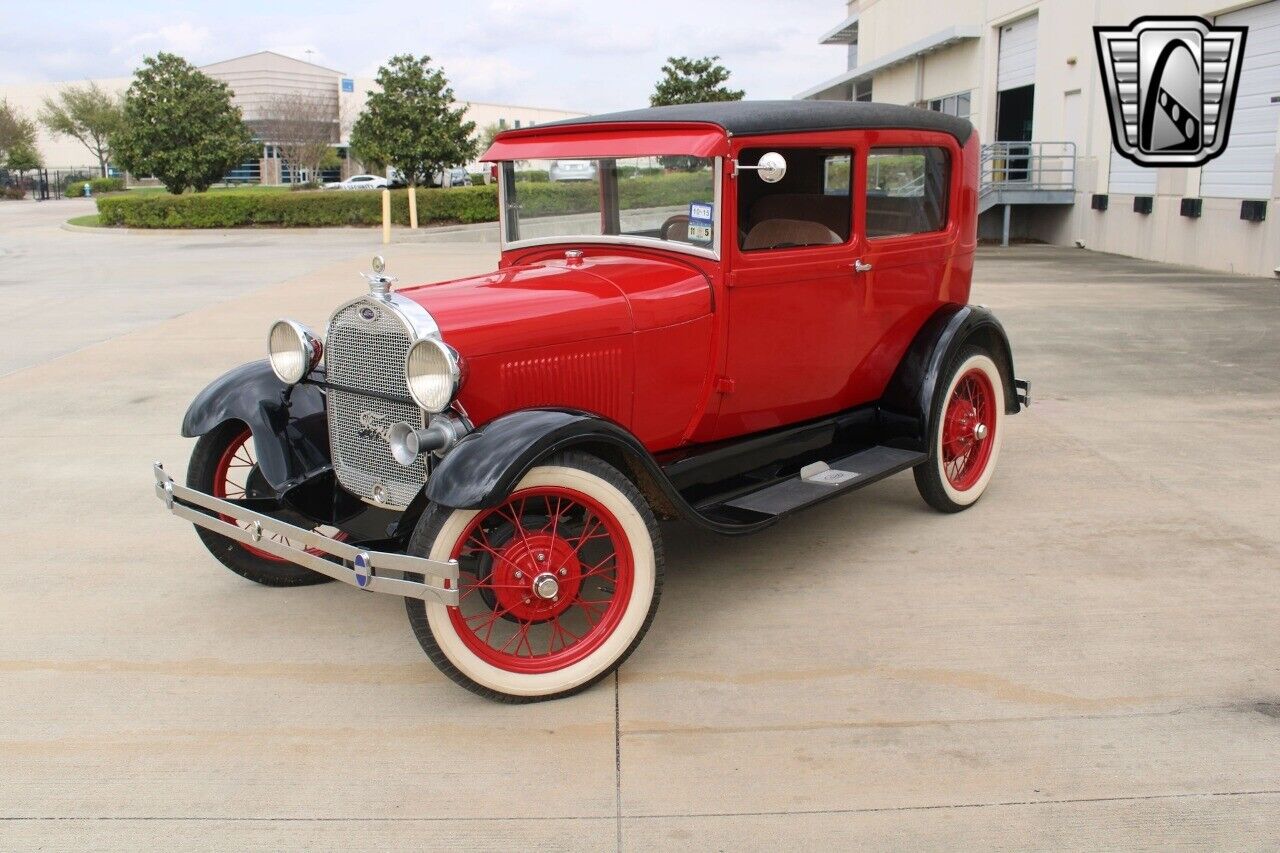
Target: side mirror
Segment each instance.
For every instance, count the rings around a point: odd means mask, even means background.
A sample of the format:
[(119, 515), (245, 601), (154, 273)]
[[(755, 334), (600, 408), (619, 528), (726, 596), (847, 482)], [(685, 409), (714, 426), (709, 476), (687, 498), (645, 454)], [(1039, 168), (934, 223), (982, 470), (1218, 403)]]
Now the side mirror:
[(787, 165), (785, 158), (777, 152), (768, 152), (760, 157), (758, 164), (753, 166), (740, 164), (735, 160), (734, 165), (734, 177), (742, 170), (753, 170), (757, 171), (759, 178), (766, 183), (773, 184), (782, 180), (786, 173)]

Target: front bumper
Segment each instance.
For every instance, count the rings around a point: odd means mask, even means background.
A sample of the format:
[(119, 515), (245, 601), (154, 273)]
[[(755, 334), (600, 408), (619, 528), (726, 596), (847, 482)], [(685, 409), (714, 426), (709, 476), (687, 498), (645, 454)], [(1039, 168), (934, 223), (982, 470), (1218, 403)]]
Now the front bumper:
[[(397, 553), (365, 550), (267, 516), (176, 483), (157, 461), (153, 467), (156, 494), (171, 513), (198, 526), (360, 589), (437, 602), (450, 606), (458, 605), (458, 568), (456, 560), (445, 562)], [(342, 563), (332, 562), (314, 551), (338, 558)], [(419, 575), (424, 581), (406, 580), (404, 575)], [(276, 540), (275, 535), (302, 547), (295, 547)], [(384, 571), (401, 577), (386, 576)]]
[(1020, 410), (1029, 408), (1031, 404), (1031, 384), (1030, 380), (1024, 379), (1015, 379), (1014, 383)]

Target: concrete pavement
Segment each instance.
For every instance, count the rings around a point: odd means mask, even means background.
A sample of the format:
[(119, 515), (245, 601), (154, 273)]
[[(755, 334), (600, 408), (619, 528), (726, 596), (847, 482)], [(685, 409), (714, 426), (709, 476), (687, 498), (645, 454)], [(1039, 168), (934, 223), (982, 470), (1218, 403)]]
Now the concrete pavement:
[[(291, 234), (248, 232), (229, 246), (210, 235), (68, 234), (52, 218), (16, 227), (0, 204), (0, 400), (0, 582), (0, 795), (0, 849), (282, 849), (303, 847), (636, 849), (1205, 847), (1274, 848), (1280, 817), (1280, 569), (1277, 329), (1280, 309), (1277, 285), (1049, 247), (982, 252), (974, 300), (992, 306), (1009, 327), (1021, 373), (1033, 379), (1037, 405), (1010, 423), (994, 486), (975, 509), (952, 517), (928, 511), (905, 475), (820, 507), (754, 538), (730, 541), (667, 525), (668, 581), (653, 630), (616, 679), (569, 700), (514, 708), (485, 703), (439, 676), (416, 645), (399, 601), (333, 585), (287, 591), (259, 588), (227, 572), (152, 497), (148, 464), (159, 457), (180, 473), (192, 443), (175, 434), (188, 399), (222, 369), (261, 355), (268, 321), (285, 314), (319, 326), (336, 303), (357, 294), (377, 233)], [(384, 252), (402, 281), (463, 275), (492, 265), (494, 246), (413, 243)]]

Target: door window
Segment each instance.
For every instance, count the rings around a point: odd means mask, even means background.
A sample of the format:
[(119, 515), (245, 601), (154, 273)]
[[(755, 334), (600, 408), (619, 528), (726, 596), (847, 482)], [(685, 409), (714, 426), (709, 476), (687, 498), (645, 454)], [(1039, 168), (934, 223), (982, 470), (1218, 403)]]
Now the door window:
[[(848, 242), (851, 234), (851, 152), (847, 150), (790, 148), (780, 150), (788, 163), (784, 179), (775, 184), (767, 184), (746, 170), (739, 176), (737, 216), (740, 248), (747, 252), (813, 246), (840, 245)], [(766, 149), (747, 149), (738, 156), (743, 163), (754, 164)]]
[(866, 226), (868, 238), (906, 235), (938, 231), (946, 226), (950, 177), (950, 159), (946, 150), (938, 147), (875, 148), (868, 154), (867, 175)]

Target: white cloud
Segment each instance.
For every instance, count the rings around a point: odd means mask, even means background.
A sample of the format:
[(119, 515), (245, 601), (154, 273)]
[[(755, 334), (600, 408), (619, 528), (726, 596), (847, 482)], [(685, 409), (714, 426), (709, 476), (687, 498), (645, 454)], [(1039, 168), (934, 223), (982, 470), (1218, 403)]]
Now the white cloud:
[(199, 65), (269, 48), (358, 76), (371, 76), (390, 56), (399, 53), (428, 54), (446, 69), (459, 98), (595, 111), (645, 105), (667, 55), (718, 55), (733, 74), (729, 84), (747, 90), (748, 97), (788, 97), (844, 69), (844, 50), (817, 45), (817, 37), (845, 15), (839, 0), (724, 0), (647, 0), (625, 4), (566, 0), (480, 0), (461, 8), (451, 0), (366, 0), (357, 6), (325, 0), (223, 0), (176, 4), (165, 14), (163, 6), (120, 4), (109, 17), (100, 15), (91, 0), (69, 0), (34, 8), (27, 28), (44, 33), (41, 39), (10, 40), (0, 58), (0, 84), (21, 79), (78, 79), (129, 75), (145, 55), (168, 49)]

